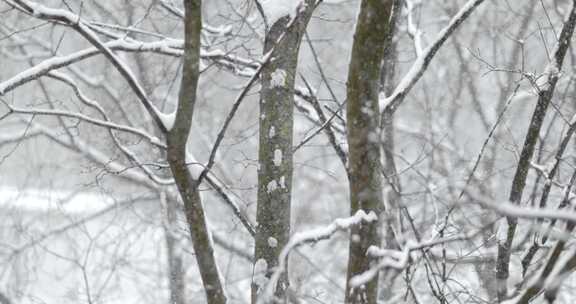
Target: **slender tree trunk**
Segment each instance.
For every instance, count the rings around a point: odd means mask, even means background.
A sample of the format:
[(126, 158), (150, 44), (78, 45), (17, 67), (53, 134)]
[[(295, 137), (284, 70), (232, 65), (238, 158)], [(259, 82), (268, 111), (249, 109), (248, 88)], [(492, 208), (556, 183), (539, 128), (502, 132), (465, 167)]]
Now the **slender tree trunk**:
[[(270, 276), (273, 270), (278, 264), (278, 257), (282, 249), (289, 239), (290, 234), (292, 177), (293, 167), (292, 157), (293, 143), (293, 126), (294, 88), (300, 43), (314, 7), (313, 1), (307, 1), (306, 9), (298, 14), (293, 22), (288, 15), (271, 24), (266, 33), (264, 49), (264, 55), (273, 50), (273, 58), (262, 71), (261, 79), (262, 83), (260, 97), (260, 118), (258, 188), (257, 203), (257, 221), (258, 225), (255, 240), (255, 259), (257, 264), (265, 265), (266, 277)], [(286, 298), (286, 292), (289, 282), (286, 274), (278, 283), (275, 296), (283, 303)], [(256, 303), (261, 282), (254, 281), (252, 285), (252, 303)]]
[(186, 162), (187, 142), (191, 127), (199, 75), (200, 51), (201, 40), (200, 35), (202, 25), (201, 0), (184, 0), (185, 12), (185, 38), (183, 72), (176, 116), (173, 128), (169, 132), (167, 138), (168, 147), (167, 152), (167, 158), (179, 192), (184, 203), (184, 208), (199, 270), (206, 294), (206, 302), (210, 304), (219, 304), (226, 303), (226, 299), (215, 260), (214, 251), (208, 230), (197, 182), (188, 170)]
[[(383, 238), (383, 246), (387, 248), (399, 249), (395, 244), (394, 229), (402, 229), (400, 221), (401, 205), (401, 186), (398, 174), (394, 155), (395, 143), (394, 111), (385, 111), (381, 117), (381, 140), (383, 163), (382, 171), (384, 176), (384, 199), (386, 203), (386, 209), (385, 226), (386, 232)], [(380, 91), (388, 96), (393, 92), (395, 85), (396, 64), (398, 57), (397, 44), (394, 38), (398, 28), (404, 0), (394, 0), (393, 13), (390, 20), (390, 28), (387, 37), (388, 41), (384, 51), (384, 57), (381, 69), (380, 82)], [(394, 284), (401, 271), (391, 271), (380, 279), (380, 288), (385, 288)], [(395, 293), (390, 292), (381, 292), (379, 296), (379, 301), (389, 301)]]
[(185, 288), (183, 263), (180, 249), (181, 244), (178, 244), (178, 240), (175, 236), (175, 233), (177, 225), (177, 206), (175, 201), (171, 201), (167, 199), (165, 193), (162, 193), (162, 203), (165, 210), (164, 221), (165, 219), (164, 229), (167, 257), (170, 297), (170, 304), (185, 304)]
[[(349, 70), (347, 88), (347, 133), (349, 149), (349, 162), (348, 167), (351, 207), (351, 213), (355, 214), (358, 210), (363, 210), (368, 213), (373, 212), (381, 216), (384, 210), (382, 187), (380, 142), (378, 134), (380, 118), (379, 99), (380, 74), (388, 33), (390, 29), (389, 22), (393, 6), (393, 0), (363, 0), (361, 6), (356, 27)], [(370, 260), (367, 256), (367, 249), (371, 246), (380, 246), (382, 241), (381, 232), (382, 222), (357, 225), (351, 231), (346, 290), (346, 303), (376, 303), (378, 291), (378, 281), (377, 277), (364, 286), (352, 287), (350, 281), (353, 277), (362, 273), (370, 268)]]

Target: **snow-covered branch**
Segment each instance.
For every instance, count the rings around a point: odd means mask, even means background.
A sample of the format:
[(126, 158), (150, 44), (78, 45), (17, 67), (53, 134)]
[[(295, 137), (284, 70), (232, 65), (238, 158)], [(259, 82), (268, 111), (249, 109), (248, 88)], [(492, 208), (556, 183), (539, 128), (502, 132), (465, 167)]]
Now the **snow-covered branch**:
[(270, 278), (261, 294), (259, 295), (258, 303), (267, 303), (273, 298), (277, 283), (281, 276), (286, 270), (286, 264), (291, 251), (305, 244), (314, 243), (319, 241), (328, 239), (338, 231), (344, 231), (349, 229), (355, 225), (360, 225), (363, 223), (370, 223), (377, 220), (377, 216), (373, 212), (366, 214), (363, 210), (359, 210), (353, 217), (337, 219), (327, 226), (297, 233), (291, 237), (291, 239), (283, 249), (279, 257), (279, 265)]
[(417, 57), (418, 58), (423, 56), (422, 37), (423, 34), (421, 29), (415, 24), (414, 17), (415, 11), (419, 5), (421, 7), (422, 1), (420, 0), (407, 0), (405, 1), (407, 8), (407, 31), (413, 40), (415, 52)]
[(367, 271), (352, 278), (350, 282), (353, 287), (358, 287), (368, 283), (370, 281), (378, 274), (378, 272), (386, 268), (393, 268), (401, 270), (408, 266), (411, 252), (430, 248), (439, 245), (458, 241), (469, 240), (473, 238), (486, 229), (482, 228), (467, 232), (456, 234), (452, 236), (437, 238), (435, 237), (430, 240), (417, 243), (408, 242), (401, 250), (382, 249), (372, 245), (368, 250), (367, 255), (379, 259), (379, 261)]
[(418, 57), (409, 70), (403, 77), (390, 96), (381, 96), (380, 101), (380, 107), (382, 111), (394, 112), (403, 101), (404, 98), (410, 91), (422, 76), (430, 64), (435, 55), (444, 43), (449, 37), (472, 13), (484, 0), (469, 0), (451, 20), (449, 24), (445, 28), (441, 30), (437, 37), (427, 48), (423, 50), (421, 56)]
[(410, 249), (407, 245), (402, 251), (392, 250), (388, 250), (384, 251), (380, 249), (374, 247), (370, 247), (367, 254), (373, 256), (378, 256), (379, 260), (376, 266), (372, 266), (369, 270), (362, 273), (353, 277), (350, 281), (351, 286), (355, 287), (359, 287), (366, 284), (372, 280), (378, 274), (380, 270), (387, 268), (404, 269), (408, 264), (410, 257)]
[[(163, 119), (164, 115), (152, 102), (148, 97), (138, 80), (133, 74), (128, 65), (124, 62), (108, 47), (98, 37), (90, 27), (82, 20), (81, 16), (75, 14), (67, 10), (50, 8), (30, 1), (22, 0), (13, 1), (22, 9), (33, 16), (39, 19), (54, 22), (68, 26), (76, 31), (105, 55), (112, 64), (127, 82), (149, 114), (163, 133), (167, 132), (169, 128), (167, 122)], [(4, 90), (0, 89), (0, 93), (4, 93)]]
[[(519, 206), (509, 202), (494, 202), (487, 200), (481, 200), (480, 204), (487, 208), (491, 209), (502, 215), (511, 217), (529, 219), (540, 219), (561, 220), (576, 223), (576, 213), (563, 210), (540, 208), (525, 206)], [(573, 197), (569, 198), (573, 200)]]

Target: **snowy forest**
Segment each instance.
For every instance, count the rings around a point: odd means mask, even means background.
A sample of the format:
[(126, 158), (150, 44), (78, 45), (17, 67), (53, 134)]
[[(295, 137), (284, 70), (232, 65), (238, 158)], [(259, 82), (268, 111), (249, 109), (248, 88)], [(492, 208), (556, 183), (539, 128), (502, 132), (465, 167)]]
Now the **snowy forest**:
[(0, 304), (186, 304), (190, 303), (231, 304), (537, 303), (576, 303), (576, 139), (576, 50), (571, 47), (576, 25), (576, 0), (0, 0)]

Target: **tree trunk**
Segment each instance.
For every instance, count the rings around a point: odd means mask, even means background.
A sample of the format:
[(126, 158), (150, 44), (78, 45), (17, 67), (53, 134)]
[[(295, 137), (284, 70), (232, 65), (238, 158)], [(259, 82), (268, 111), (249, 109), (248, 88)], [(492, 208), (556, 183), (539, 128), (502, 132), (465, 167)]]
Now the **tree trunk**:
[[(401, 233), (402, 229), (400, 220), (402, 207), (401, 194), (401, 185), (397, 170), (395, 159), (395, 139), (394, 112), (390, 111), (384, 111), (381, 117), (381, 142), (383, 162), (383, 166), (382, 171), (384, 179), (384, 199), (386, 203), (386, 209), (385, 226), (386, 232), (383, 238), (383, 247), (393, 249), (399, 249), (395, 242), (394, 229)], [(387, 39), (381, 71), (380, 78), (380, 92), (388, 96), (392, 94), (395, 86), (396, 65), (398, 58), (397, 42), (393, 39), (398, 30), (404, 0), (394, 0), (393, 12), (390, 21), (390, 28), (387, 35)], [(381, 278), (379, 284), (380, 288), (391, 286), (401, 273), (400, 271), (391, 271)], [(379, 294), (379, 300), (385, 302), (390, 300), (394, 295), (392, 292), (383, 292)]]
[(226, 299), (215, 260), (214, 251), (208, 230), (197, 182), (188, 169), (186, 162), (186, 146), (191, 127), (199, 75), (200, 51), (201, 40), (200, 35), (202, 25), (201, 0), (184, 0), (185, 12), (185, 38), (183, 72), (176, 116), (173, 128), (169, 132), (167, 138), (167, 158), (179, 192), (183, 201), (185, 213), (188, 224), (196, 258), (206, 295), (206, 302), (210, 304), (219, 304), (226, 303)]
[(185, 288), (184, 275), (185, 275), (181, 253), (180, 245), (175, 235), (177, 227), (178, 210), (176, 202), (167, 199), (165, 193), (161, 193), (162, 204), (165, 211), (164, 220), (164, 233), (165, 237), (169, 283), (170, 297), (170, 304), (185, 304)]
[[(380, 117), (379, 100), (380, 70), (384, 55), (384, 50), (388, 41), (387, 37), (390, 29), (389, 22), (393, 6), (393, 0), (363, 0), (361, 6), (355, 33), (349, 70), (347, 86), (347, 133), (349, 149), (349, 160), (348, 169), (351, 205), (351, 214), (355, 214), (359, 210), (363, 210), (367, 213), (373, 212), (380, 216), (384, 210), (382, 187), (380, 142), (378, 134)], [(350, 280), (355, 276), (367, 271), (370, 267), (370, 260), (366, 253), (369, 246), (380, 246), (382, 240), (381, 233), (382, 221), (355, 226), (351, 231), (346, 290), (346, 303), (376, 303), (378, 291), (378, 276), (364, 286), (355, 287), (350, 285)]]
[[(257, 211), (257, 221), (258, 225), (255, 240), (255, 259), (257, 264), (265, 265), (265, 274), (268, 278), (278, 263), (278, 257), (282, 249), (289, 239), (290, 234), (292, 174), (293, 170), (292, 154), (293, 146), (293, 120), (295, 75), (297, 70), (298, 57), (301, 40), (311, 15), (315, 7), (312, 1), (307, 1), (306, 9), (298, 14), (293, 22), (288, 15), (271, 24), (266, 33), (264, 49), (264, 55), (273, 50), (273, 57), (267, 65), (263, 68), (261, 76), (259, 135), (259, 157)], [(289, 282), (286, 273), (277, 284), (275, 296), (281, 302), (285, 301)], [(252, 286), (252, 303), (256, 303), (261, 282), (254, 280)]]

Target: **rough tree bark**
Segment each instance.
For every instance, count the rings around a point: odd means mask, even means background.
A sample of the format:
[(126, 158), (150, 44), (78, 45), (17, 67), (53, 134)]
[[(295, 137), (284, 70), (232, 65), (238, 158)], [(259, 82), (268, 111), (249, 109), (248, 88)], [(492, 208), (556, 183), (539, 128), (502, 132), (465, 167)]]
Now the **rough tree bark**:
[(185, 275), (181, 253), (180, 245), (175, 235), (177, 227), (178, 210), (177, 209), (177, 202), (175, 201), (168, 200), (164, 191), (161, 195), (162, 204), (166, 214), (164, 215), (165, 219), (164, 230), (166, 248), (169, 284), (170, 296), (170, 304), (185, 304), (185, 290), (184, 275)]
[[(257, 206), (257, 221), (258, 225), (255, 238), (255, 259), (257, 264), (265, 265), (266, 277), (270, 276), (273, 270), (278, 264), (278, 257), (282, 249), (289, 239), (290, 234), (292, 174), (293, 170), (292, 154), (293, 148), (293, 127), (294, 87), (300, 44), (310, 17), (316, 5), (314, 0), (307, 0), (298, 11), (293, 21), (288, 15), (272, 23), (266, 30), (264, 49), (264, 55), (273, 51), (273, 57), (267, 65), (263, 68), (261, 76), (259, 135), (259, 160)], [(286, 274), (278, 283), (275, 295), (281, 302), (285, 301), (287, 288), (290, 285)], [(252, 285), (252, 303), (256, 303), (261, 282), (254, 281)]]
[[(554, 90), (557, 83), (564, 58), (569, 48), (576, 21), (576, 9), (575, 11), (576, 0), (573, 0), (572, 7), (568, 19), (564, 23), (555, 49), (545, 72), (547, 81), (539, 90), (537, 104), (532, 116), (531, 120), (520, 156), (516, 171), (513, 179), (509, 199), (514, 204), (520, 204), (525, 186), (530, 164), (544, 119), (548, 108), (553, 96)], [(517, 219), (513, 217), (507, 217), (507, 228), (506, 235), (504, 240), (499, 240), (496, 266), (496, 277), (498, 284), (498, 301), (501, 302), (505, 300), (508, 292), (507, 281), (509, 274), (509, 265), (512, 245), (517, 225)]]
[(214, 251), (208, 230), (197, 182), (192, 175), (186, 164), (187, 142), (191, 128), (199, 76), (200, 48), (201, 41), (200, 36), (202, 25), (201, 0), (184, 0), (185, 16), (184, 20), (185, 28), (184, 59), (182, 77), (177, 110), (173, 128), (168, 132), (167, 141), (167, 158), (179, 192), (183, 201), (185, 213), (188, 224), (196, 258), (206, 295), (206, 302), (210, 304), (218, 304), (227, 303), (214, 255)]
[[(384, 210), (382, 187), (380, 143), (378, 133), (380, 120), (379, 97), (380, 75), (387, 38), (390, 27), (389, 21), (392, 11), (394, 0), (362, 0), (355, 32), (347, 84), (347, 136), (349, 147), (349, 160), (348, 169), (351, 205), (351, 214), (355, 214), (359, 210), (363, 210), (367, 213), (373, 212), (380, 216)], [(362, 224), (352, 228), (349, 249), (346, 291), (345, 298), (347, 303), (376, 303), (378, 290), (378, 276), (364, 286), (356, 287), (351, 286), (350, 281), (353, 277), (362, 273), (369, 269), (371, 260), (366, 255), (369, 246), (379, 246), (381, 242), (381, 221), (368, 224)]]

